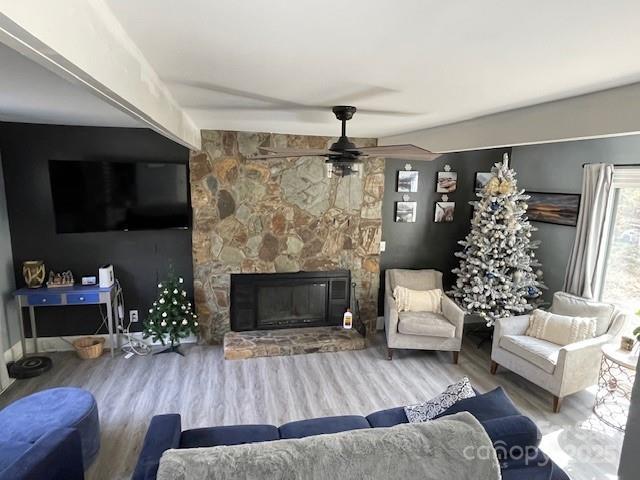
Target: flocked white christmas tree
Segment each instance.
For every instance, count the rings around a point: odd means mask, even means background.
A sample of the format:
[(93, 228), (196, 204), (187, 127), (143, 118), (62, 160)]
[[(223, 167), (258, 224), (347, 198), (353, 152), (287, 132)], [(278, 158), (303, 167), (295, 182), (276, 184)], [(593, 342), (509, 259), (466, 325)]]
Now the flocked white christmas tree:
[(486, 320), (488, 326), (492, 326), (496, 319), (521, 314), (531, 310), (538, 302), (544, 286), (541, 280), (542, 275), (535, 254), (538, 242), (531, 240), (531, 233), (536, 230), (529, 222), (526, 213), (528, 196), (518, 189), (514, 170), (508, 168), (508, 155), (504, 154), (504, 163), (496, 163), (492, 169), (492, 177), (478, 195), (479, 200), (471, 203), (475, 206), (470, 232), (464, 240), (459, 242), (464, 248), (455, 255), (461, 259), (459, 267), (452, 270), (457, 276), (457, 280), (450, 293), (468, 314), (477, 314)]

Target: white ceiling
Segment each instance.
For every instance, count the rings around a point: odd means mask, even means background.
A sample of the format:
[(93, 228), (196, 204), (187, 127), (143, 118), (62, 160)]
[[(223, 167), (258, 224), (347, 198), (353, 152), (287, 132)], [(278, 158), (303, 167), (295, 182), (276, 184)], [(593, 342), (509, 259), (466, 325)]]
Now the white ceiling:
[(538, 0), (463, 2), (424, 0), (215, 0), (158, 0), (150, 1), (105, 0), (110, 9), (191, 118), (201, 128), (335, 135), (339, 126), (330, 112), (306, 107), (352, 104), (362, 109), (395, 111), (395, 115), (358, 114), (349, 126), (349, 133), (358, 136), (381, 136), (425, 128), (640, 81), (640, 27), (640, 1), (634, 0), (607, 2), (600, 0)]
[(144, 125), (92, 94), (85, 87), (69, 82), (10, 48), (0, 43), (0, 121), (70, 125), (99, 126), (140, 127)]

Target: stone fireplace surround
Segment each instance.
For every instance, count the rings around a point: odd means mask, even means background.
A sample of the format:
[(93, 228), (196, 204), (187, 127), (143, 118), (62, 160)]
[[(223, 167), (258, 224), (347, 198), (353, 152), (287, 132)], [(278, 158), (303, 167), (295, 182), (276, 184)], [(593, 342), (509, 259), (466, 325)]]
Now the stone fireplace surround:
[[(326, 179), (322, 157), (263, 160), (249, 160), (251, 156), (259, 152), (258, 146), (298, 148), (326, 148), (336, 140), (328, 137), (202, 130), (202, 151), (192, 153), (190, 160), (191, 191), (193, 211), (193, 248), (195, 300), (203, 341), (210, 343), (221, 343), (230, 326), (230, 274), (311, 271), (351, 270), (351, 280), (357, 284), (355, 295), (360, 308), (361, 319), (369, 334), (375, 331), (379, 278), (379, 242), (381, 238), (382, 199), (384, 191), (384, 159), (366, 160), (363, 178), (351, 177)], [(356, 144), (362, 146), (376, 146), (376, 139), (355, 139)]]

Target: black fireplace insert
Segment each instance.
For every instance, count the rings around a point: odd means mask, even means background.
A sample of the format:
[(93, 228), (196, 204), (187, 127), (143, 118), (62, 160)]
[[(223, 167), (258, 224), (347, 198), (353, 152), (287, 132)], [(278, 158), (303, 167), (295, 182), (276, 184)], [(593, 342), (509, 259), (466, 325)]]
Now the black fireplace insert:
[(344, 313), (350, 304), (350, 272), (341, 270), (325, 272), (270, 273), (250, 274), (231, 274), (231, 330), (238, 331), (301, 327), (341, 325)]

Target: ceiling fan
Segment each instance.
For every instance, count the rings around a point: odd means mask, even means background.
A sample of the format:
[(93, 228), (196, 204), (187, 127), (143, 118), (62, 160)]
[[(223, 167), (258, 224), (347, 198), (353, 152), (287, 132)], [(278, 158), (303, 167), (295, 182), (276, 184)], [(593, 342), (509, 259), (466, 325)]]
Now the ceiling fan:
[(370, 157), (381, 157), (407, 160), (430, 161), (441, 155), (411, 144), (365, 147), (358, 147), (346, 136), (346, 122), (352, 118), (357, 109), (353, 106), (334, 106), (332, 110), (336, 117), (341, 123), (341, 137), (327, 149), (284, 149), (265, 147), (260, 147), (266, 154), (253, 156), (252, 159), (267, 159), (312, 156), (322, 156), (326, 158), (325, 163), (326, 173), (329, 178), (334, 175), (342, 177), (353, 175), (362, 176), (363, 171), (362, 166), (363, 160)]

